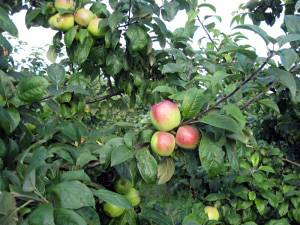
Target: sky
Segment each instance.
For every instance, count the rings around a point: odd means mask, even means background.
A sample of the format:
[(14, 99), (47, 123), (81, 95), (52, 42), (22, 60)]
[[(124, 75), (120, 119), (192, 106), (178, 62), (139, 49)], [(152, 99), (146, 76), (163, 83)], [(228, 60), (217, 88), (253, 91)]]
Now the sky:
[[(222, 17), (222, 23), (220, 23), (215, 19), (207, 19), (208, 23), (213, 21), (216, 22), (216, 28), (227, 34), (230, 34), (239, 31), (248, 37), (249, 41), (239, 43), (246, 44), (250, 44), (256, 49), (259, 56), (266, 57), (267, 55), (267, 49), (263, 40), (257, 35), (250, 31), (242, 29), (238, 29), (232, 30), (230, 24), (232, 17), (232, 12), (238, 9), (239, 4), (247, 2), (247, 0), (228, 0), (224, 1), (218, 0), (210, 0), (209, 3), (214, 5), (217, 11), (216, 14)], [(26, 42), (31, 46), (40, 47), (45, 47), (47, 52), (47, 47), (44, 46), (50, 45), (52, 41), (52, 37), (55, 35), (56, 31), (49, 29), (51, 28), (33, 27), (27, 29), (25, 25), (25, 17), (26, 11), (22, 11), (22, 12), (15, 14), (12, 18), (14, 22), (17, 26), (19, 31), (19, 39)], [(180, 11), (177, 15), (175, 19), (167, 24), (168, 29), (172, 31), (179, 27), (184, 27), (187, 20), (187, 16), (185, 11)], [(263, 29), (274, 38), (284, 34), (280, 27), (282, 21), (281, 17), (272, 27), (270, 27), (263, 23), (260, 27)], [(192, 46), (196, 49), (198, 48), (197, 42), (201, 37), (206, 36), (205, 32), (199, 27), (194, 36), (194, 42)], [(215, 13), (206, 7), (201, 9), (199, 16), (203, 19), (203, 15), (211, 15)], [(21, 52), (22, 56), (24, 57), (30, 52), (25, 50), (26, 51)], [(245, 23), (252, 24), (250, 19), (248, 18)], [(102, 1), (107, 4), (108, 0)]]

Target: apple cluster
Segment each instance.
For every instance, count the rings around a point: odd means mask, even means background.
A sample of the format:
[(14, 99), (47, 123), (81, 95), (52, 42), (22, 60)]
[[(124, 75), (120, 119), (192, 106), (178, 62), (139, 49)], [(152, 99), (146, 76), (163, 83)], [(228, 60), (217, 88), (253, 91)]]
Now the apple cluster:
[(177, 105), (167, 100), (165, 100), (151, 107), (150, 116), (151, 121), (153, 125), (158, 131), (154, 133), (151, 139), (151, 147), (153, 151), (157, 154), (161, 156), (168, 156), (172, 154), (175, 148), (176, 144), (182, 149), (191, 150), (195, 149), (197, 146), (200, 138), (200, 134), (198, 130), (194, 127), (189, 125), (185, 125), (178, 128), (177, 132), (175, 137), (169, 132), (180, 125), (181, 119), (181, 115), (179, 109)]
[[(96, 18), (96, 17), (91, 11), (84, 8), (80, 8), (73, 14), (74, 13), (70, 13), (60, 14), (58, 13), (50, 17), (49, 22), (50, 27), (53, 29), (66, 32), (76, 25), (76, 24), (86, 28), (86, 26), (88, 31), (87, 35), (90, 35), (91, 37), (98, 38), (103, 38), (105, 35), (106, 30), (105, 28), (99, 29), (99, 24), (101, 20), (101, 18)], [(56, 10), (58, 11), (59, 9), (68, 10), (74, 10), (74, 0), (55, 0), (54, 5)], [(78, 31), (75, 37), (75, 38), (79, 40), (79, 35)]]
[[(124, 195), (125, 198), (131, 203), (133, 207), (137, 206), (140, 203), (141, 199), (138, 190), (135, 189), (133, 183), (129, 180), (126, 178), (122, 177), (114, 184), (114, 188), (117, 193)], [(109, 203), (105, 203), (104, 206), (104, 210), (107, 215), (112, 218), (121, 216), (124, 212), (124, 209), (115, 205)]]

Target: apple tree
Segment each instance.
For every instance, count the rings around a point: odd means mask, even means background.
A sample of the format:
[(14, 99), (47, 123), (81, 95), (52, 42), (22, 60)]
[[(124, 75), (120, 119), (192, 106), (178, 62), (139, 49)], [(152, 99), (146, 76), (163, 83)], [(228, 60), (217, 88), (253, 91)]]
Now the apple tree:
[[(235, 14), (232, 20), (232, 33), (226, 34), (215, 27), (223, 19), (216, 14), (216, 6), (197, 0), (167, 0), (163, 1), (125, 0), (94, 1), (84, 0), (42, 0), (8, 1), (0, 1), (0, 102), (0, 224), (6, 225), (125, 224), (181, 224), (186, 225), (209, 224), (243, 224), (247, 225), (264, 224), (300, 224), (299, 160), (300, 128), (299, 50), (298, 46), (300, 38), (298, 11), (300, 2), (293, 2), (294, 8), (290, 9), (289, 2), (282, 6), (281, 1), (249, 1)], [(57, 30), (46, 54), (51, 64), (40, 61), (40, 50), (35, 51), (35, 57), (18, 62), (13, 56), (18, 52), (17, 47), (11, 44), (11, 36), (18, 37), (18, 29), (11, 19), (11, 15), (26, 9), (25, 23), (28, 29), (34, 26)], [(283, 6), (293, 13), (285, 14), (283, 27), (287, 35), (273, 37), (261, 28), (258, 19), (272, 25), (282, 11)], [(255, 47), (245, 43), (247, 37), (241, 32), (245, 29), (252, 31), (265, 42), (268, 54), (263, 57), (257, 55)], [(178, 17), (179, 12), (187, 14), (185, 26), (169, 31), (167, 23)], [(245, 24), (245, 17), (249, 14), (254, 24)], [(196, 36), (199, 40), (197, 48), (193, 42)], [(268, 8), (276, 11), (269, 16)], [(206, 35), (198, 38), (200, 30)]]

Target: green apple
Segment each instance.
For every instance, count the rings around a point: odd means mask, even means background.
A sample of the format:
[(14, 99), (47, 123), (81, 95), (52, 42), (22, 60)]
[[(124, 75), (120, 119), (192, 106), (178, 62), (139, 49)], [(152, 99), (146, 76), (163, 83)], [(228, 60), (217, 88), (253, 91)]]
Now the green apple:
[(175, 148), (175, 139), (173, 135), (169, 133), (165, 132), (155, 132), (151, 139), (151, 147), (153, 151), (157, 154), (161, 156), (168, 156), (172, 154)]
[(87, 27), (90, 21), (95, 18), (95, 15), (90, 11), (84, 8), (80, 8), (82, 9), (77, 10), (74, 17), (75, 17), (75, 22), (80, 25), (84, 27)]
[(104, 206), (104, 210), (106, 214), (110, 217), (115, 218), (113, 217), (118, 217), (122, 215), (124, 211), (124, 209), (109, 203), (105, 203)]
[(73, 27), (74, 27), (74, 16), (71, 14), (65, 14), (61, 15), (57, 13), (51, 17), (50, 17), (49, 21), (48, 21), (51, 28), (56, 30), (63, 31), (67, 31)]
[(91, 20), (88, 25), (88, 30), (91, 35), (96, 38), (103, 38), (105, 36), (106, 30), (107, 29), (103, 28), (99, 29), (99, 23), (101, 22), (101, 18), (95, 18)]
[(27, 122), (26, 126), (29, 131), (33, 131), (37, 128), (36, 127), (34, 124), (28, 123)]
[(133, 184), (129, 179), (122, 177), (114, 184), (114, 189), (115, 189), (117, 193), (122, 194), (123, 194), (127, 193), (129, 189), (133, 188)]
[(3, 102), (4, 100), (3, 96), (0, 94), (0, 102)]
[(217, 220), (218, 222), (219, 217), (219, 213), (217, 209), (217, 208), (211, 206), (207, 206), (206, 208), (205, 206), (205, 212), (208, 216), (209, 220)]
[(176, 127), (180, 124), (181, 119), (181, 115), (177, 105), (167, 100), (165, 100), (161, 102), (152, 106), (151, 108), (150, 117), (152, 123), (155, 128), (160, 131), (169, 131)]
[(55, 1), (54, 5), (56, 9), (67, 9), (65, 10), (71, 9), (74, 5), (74, 0), (55, 0)]
[(134, 188), (130, 188), (126, 194), (124, 195), (131, 203), (133, 207), (137, 206), (139, 204), (141, 200), (138, 190), (137, 190)]

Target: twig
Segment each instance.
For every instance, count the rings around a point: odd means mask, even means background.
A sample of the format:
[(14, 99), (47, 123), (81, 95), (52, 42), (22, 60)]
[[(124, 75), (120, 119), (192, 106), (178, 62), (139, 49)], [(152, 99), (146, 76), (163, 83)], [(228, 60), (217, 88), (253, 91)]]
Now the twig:
[(132, 0), (129, 0), (129, 8), (128, 17), (128, 21), (127, 25), (129, 26), (130, 22), (131, 10), (132, 4)]
[(114, 92), (110, 94), (103, 96), (102, 96), (98, 98), (87, 101), (86, 104), (91, 104), (97, 102), (104, 101), (102, 100), (108, 99), (114, 96), (122, 94), (124, 91), (118, 91)]
[(205, 114), (211, 110), (215, 108), (220, 104), (225, 101), (229, 98), (231, 97), (237, 92), (247, 83), (254, 78), (259, 71), (266, 65), (273, 56), (273, 54), (270, 54), (265, 61), (261, 64), (259, 68), (253, 72), (250, 76), (239, 85), (238, 86), (237, 88), (228, 95), (224, 97), (215, 104), (204, 111), (200, 113), (193, 118), (189, 120), (188, 120), (180, 125), (180, 126), (189, 124), (189, 123), (193, 122), (196, 118), (200, 117)]
[(292, 164), (297, 166), (300, 167), (300, 164), (285, 158), (281, 158), (281, 160)]
[(44, 203), (49, 203), (49, 202), (42, 199), (31, 196), (20, 194), (15, 192), (11, 192), (12, 195), (17, 198), (23, 198), (28, 199), (39, 202)]

